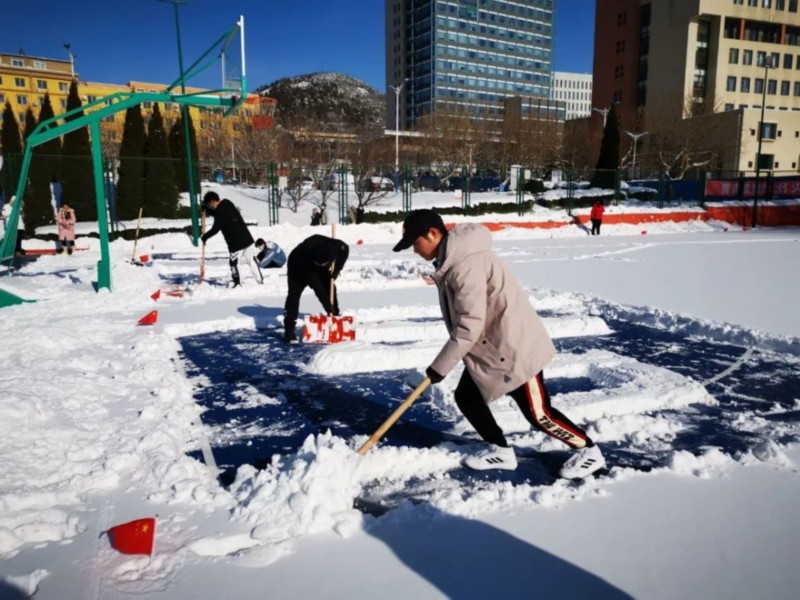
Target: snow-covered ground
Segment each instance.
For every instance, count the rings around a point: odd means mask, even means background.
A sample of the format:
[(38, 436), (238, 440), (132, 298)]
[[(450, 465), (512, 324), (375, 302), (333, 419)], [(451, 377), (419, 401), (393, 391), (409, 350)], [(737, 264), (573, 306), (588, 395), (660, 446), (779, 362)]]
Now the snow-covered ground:
[[(390, 252), (401, 231), (398, 224), (340, 226), (336, 234), (350, 244), (351, 256), (340, 279), (340, 304), (358, 320), (358, 342), (286, 349), (280, 338), (286, 270), (266, 270), (266, 284), (227, 289), (227, 255), (220, 235), (208, 244), (207, 282), (198, 285), (199, 252), (182, 233), (140, 238), (136, 252), (153, 258), (147, 266), (131, 266), (132, 241), (112, 243), (113, 293), (92, 291), (99, 256), (97, 240), (79, 237), (75, 256), (44, 256), (0, 280), (1, 288), (36, 302), (0, 309), (0, 457), (0, 598), (75, 598), (360, 598), (475, 598), (577, 594), (593, 598), (796, 598), (800, 587), (800, 521), (796, 517), (800, 486), (800, 316), (793, 301), (799, 294), (800, 229), (742, 230), (723, 224), (692, 222), (629, 226), (605, 226), (599, 238), (572, 224), (559, 229), (505, 230), (495, 234), (496, 249), (518, 274), (555, 340), (560, 353), (546, 371), (556, 405), (589, 430), (607, 455), (610, 472), (579, 484), (552, 476), (567, 455), (563, 447), (531, 430), (509, 401), (492, 406), (522, 460), (516, 473), (477, 475), (465, 472), (459, 461), (479, 444), (451, 401), (460, 370), (424, 395), (364, 458), (354, 452), (419, 381), (444, 338), (434, 289), (422, 279), (431, 267), (410, 252)], [(241, 207), (255, 236), (275, 241), (288, 251), (306, 236), (330, 230), (310, 227), (308, 204), (295, 214), (282, 210), (280, 226), (268, 227), (264, 190), (212, 186)], [(115, 553), (103, 532), (115, 523), (159, 515), (154, 556), (131, 557)], [(443, 194), (415, 194), (414, 207), (437, 204)], [(560, 212), (537, 207), (533, 220), (565, 220)], [(157, 325), (137, 328), (136, 321), (158, 309)], [(310, 314), (320, 309), (308, 291), (300, 308)], [(166, 290), (189, 288), (182, 297), (166, 296)]]

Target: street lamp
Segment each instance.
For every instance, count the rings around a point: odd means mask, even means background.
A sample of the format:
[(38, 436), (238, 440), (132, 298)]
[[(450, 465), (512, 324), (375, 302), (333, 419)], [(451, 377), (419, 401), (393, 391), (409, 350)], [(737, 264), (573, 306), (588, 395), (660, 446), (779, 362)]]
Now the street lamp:
[(403, 87), (408, 80), (406, 77), (398, 86), (390, 86), (395, 92), (396, 97), (395, 106), (396, 117), (395, 138), (395, 173), (399, 173), (399, 100), (400, 94)]
[(602, 108), (604, 109), (593, 108), (592, 110), (601, 114), (602, 114), (603, 118), (603, 127), (605, 128), (608, 113), (610, 110), (610, 108)]
[(636, 156), (638, 139), (646, 135), (648, 135), (648, 131), (637, 133), (633, 133), (629, 131), (625, 131), (626, 134), (630, 136), (633, 140), (633, 155), (631, 169), (631, 178), (634, 178), (636, 175), (635, 166), (636, 168)]
[(757, 202), (759, 190), (760, 178), (760, 173), (762, 150), (762, 143), (764, 131), (764, 118), (765, 112), (766, 94), (768, 83), (768, 72), (770, 68), (775, 68), (776, 65), (772, 64), (772, 59), (765, 56), (763, 61), (764, 71), (764, 80), (762, 90), (762, 99), (758, 137), (758, 147), (756, 159), (756, 177), (753, 201), (752, 218), (752, 227), (755, 228), (757, 224)]

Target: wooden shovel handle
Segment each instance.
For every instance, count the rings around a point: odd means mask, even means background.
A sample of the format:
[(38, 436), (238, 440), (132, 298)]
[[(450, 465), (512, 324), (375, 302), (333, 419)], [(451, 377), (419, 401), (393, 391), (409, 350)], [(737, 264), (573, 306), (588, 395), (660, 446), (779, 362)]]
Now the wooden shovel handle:
[[(199, 275), (200, 282), (204, 281), (205, 273), (205, 243), (202, 243), (201, 253), (200, 276)], [(201, 234), (205, 233), (206, 215), (204, 209), (201, 213)]]
[(136, 258), (136, 250), (138, 242), (138, 238), (139, 234), (141, 221), (142, 217), (143, 207), (140, 207), (138, 214), (138, 218), (133, 249), (132, 254), (131, 262), (134, 262)]
[(431, 383), (430, 378), (426, 377), (404, 401), (366, 442), (358, 449), (357, 453), (363, 456), (386, 432), (402, 415), (411, 405), (425, 390)]

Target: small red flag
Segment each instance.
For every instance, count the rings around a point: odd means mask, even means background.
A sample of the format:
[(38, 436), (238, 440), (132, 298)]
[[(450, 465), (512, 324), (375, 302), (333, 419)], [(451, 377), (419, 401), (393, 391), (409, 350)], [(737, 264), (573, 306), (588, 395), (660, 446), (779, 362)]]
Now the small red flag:
[(148, 263), (150, 258), (149, 255), (145, 254), (139, 257), (140, 262), (143, 263)]
[(151, 295), (151, 297), (153, 300), (157, 300), (159, 299), (161, 294), (161, 289), (157, 290)]
[(143, 317), (138, 321), (137, 325), (152, 325), (156, 324), (158, 315), (157, 311), (153, 310)]
[(155, 532), (155, 526), (156, 522), (155, 518), (144, 518), (115, 526), (110, 528), (107, 533), (112, 547), (123, 554), (145, 554), (150, 555), (153, 551)]

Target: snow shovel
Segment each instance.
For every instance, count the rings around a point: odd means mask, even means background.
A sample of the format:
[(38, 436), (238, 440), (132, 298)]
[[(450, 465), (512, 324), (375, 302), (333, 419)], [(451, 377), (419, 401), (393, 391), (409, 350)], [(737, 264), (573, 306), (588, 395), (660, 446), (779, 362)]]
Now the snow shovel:
[[(205, 243), (202, 243), (199, 282), (203, 283), (205, 276)], [(206, 214), (204, 209), (201, 213), (201, 235), (205, 233)]]
[(136, 253), (141, 222), (142, 217), (143, 207), (140, 207), (138, 215), (137, 227), (136, 230), (132, 254), (131, 263), (138, 266), (142, 266), (145, 261), (140, 261), (142, 262), (136, 260)]
[(404, 401), (390, 416), (368, 440), (358, 449), (357, 454), (364, 456), (371, 448), (402, 415), (411, 405), (425, 390), (431, 383), (430, 378), (426, 377)]
[[(307, 316), (303, 328), (303, 341), (307, 343), (336, 343), (344, 341), (355, 341), (354, 316), (335, 316), (331, 314), (320, 314)], [(334, 280), (331, 276), (330, 295), (330, 305), (332, 308), (334, 301)], [(332, 276), (335, 269), (335, 261), (333, 260), (330, 268)]]

